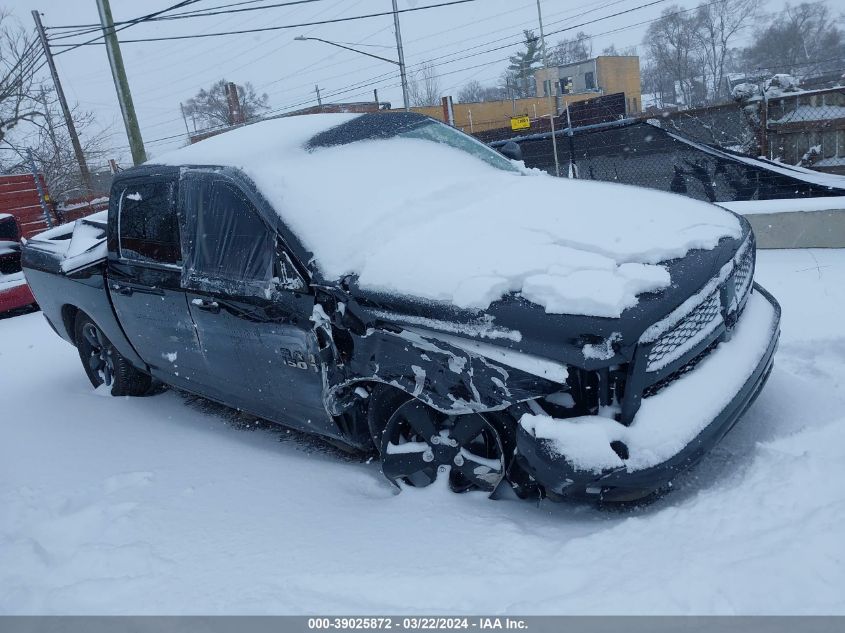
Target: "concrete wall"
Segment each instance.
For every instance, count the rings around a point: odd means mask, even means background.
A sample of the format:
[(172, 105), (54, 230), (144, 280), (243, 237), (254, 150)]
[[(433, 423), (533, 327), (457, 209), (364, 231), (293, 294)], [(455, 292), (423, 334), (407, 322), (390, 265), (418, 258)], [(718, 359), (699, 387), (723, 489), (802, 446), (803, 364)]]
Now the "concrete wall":
[(758, 248), (769, 249), (808, 248), (845, 248), (845, 209), (841, 210), (755, 214), (745, 216), (754, 229)]

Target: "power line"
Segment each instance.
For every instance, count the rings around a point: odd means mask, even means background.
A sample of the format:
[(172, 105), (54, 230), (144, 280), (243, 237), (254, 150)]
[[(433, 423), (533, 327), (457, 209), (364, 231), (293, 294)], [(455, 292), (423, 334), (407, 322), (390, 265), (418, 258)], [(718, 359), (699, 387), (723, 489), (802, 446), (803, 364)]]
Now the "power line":
[[(193, 17), (193, 14), (201, 14), (206, 12), (249, 4), (267, 1), (268, 0), (244, 0), (244, 1), (200, 9), (195, 9), (172, 15), (173, 19), (182, 16)], [(99, 29), (101, 25), (94, 23), (89, 24), (69, 25), (61, 25), (44, 27), (49, 30), (64, 29), (81, 29), (92, 28)], [(292, 1), (273, 6), (287, 6), (312, 2), (325, 1), (323, 0), (290, 0)], [(114, 21), (116, 26), (134, 22), (134, 20)], [(272, 7), (256, 7), (251, 10), (253, 10)], [(150, 18), (153, 20), (165, 19), (161, 17)], [(241, 10), (233, 10), (232, 13)], [(220, 12), (224, 14), (230, 12)]]
[[(137, 43), (191, 39), (256, 33), (337, 23), (394, 15), (393, 11), (382, 12), (318, 21), (287, 25), (282, 25), (260, 28), (202, 34), (196, 34), (120, 40), (120, 43)], [(420, 11), (474, 2), (479, 0), (450, 0), (450, 1), (432, 5), (399, 9), (394, 13), (404, 13)], [(76, 44), (58, 45), (71, 47), (57, 54), (57, 55), (81, 46), (102, 43), (95, 41), (100, 38), (95, 38), (86, 42)], [(139, 22), (149, 20), (140, 18), (135, 21), (122, 27), (127, 28)]]
[[(168, 7), (159, 11), (148, 14), (135, 19), (128, 22), (119, 28), (114, 29), (115, 33), (131, 26), (151, 19), (166, 12), (184, 7), (198, 2), (201, 0), (182, 0), (182, 1)], [(101, 34), (96, 37), (84, 42), (76, 44), (62, 45), (60, 46), (70, 46), (64, 50), (58, 52), (53, 56), (56, 56), (70, 51), (81, 46), (92, 44), (105, 36)]]
[[(661, 3), (667, 0), (655, 0), (629, 9), (549, 32), (547, 35), (557, 34), (585, 26)], [(363, 87), (379, 86), (394, 73), (383, 73), (373, 77), (345, 86), (337, 91), (326, 93), (326, 97), (339, 96)], [(469, 59), (521, 44), (521, 40), (475, 53), (435, 63), (435, 67), (442, 66)], [(490, 43), (514, 37), (509, 36), (445, 54), (411, 66), (416, 66), (456, 55), (463, 52), (475, 49)], [(444, 73), (440, 76), (445, 76), (479, 68), (483, 68), (506, 60), (509, 58), (498, 58), (491, 61)], [(312, 97), (304, 100), (280, 106), (269, 111), (266, 116), (285, 111), (312, 102)], [(619, 3), (609, 2), (598, 7), (554, 22), (567, 22), (587, 14)], [(644, 24), (661, 18), (657, 18), (643, 22)], [(276, 80), (270, 83), (277, 83), (282, 80)], [(392, 84), (384, 87), (396, 87)], [(722, 0), (715, 0), (712, 4)]]

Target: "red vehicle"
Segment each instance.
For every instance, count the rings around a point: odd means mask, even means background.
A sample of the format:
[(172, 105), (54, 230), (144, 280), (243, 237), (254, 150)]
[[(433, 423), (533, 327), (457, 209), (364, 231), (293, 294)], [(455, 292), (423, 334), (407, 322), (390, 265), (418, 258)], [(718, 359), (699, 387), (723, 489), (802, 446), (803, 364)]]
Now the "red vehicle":
[(42, 192), (49, 199), (46, 183), (43, 175), (39, 175), (39, 184), (31, 174), (0, 175), (0, 315), (29, 306), (35, 307), (35, 300), (28, 286), (20, 265), (21, 238), (28, 239), (54, 225), (69, 222), (107, 208), (108, 197), (94, 195), (70, 201), (55, 209), (48, 207), (50, 218), (45, 217), (45, 209), (41, 199)]
[(0, 214), (0, 314), (34, 305), (35, 301), (21, 269), (20, 237), (17, 222), (14, 216), (7, 214)]

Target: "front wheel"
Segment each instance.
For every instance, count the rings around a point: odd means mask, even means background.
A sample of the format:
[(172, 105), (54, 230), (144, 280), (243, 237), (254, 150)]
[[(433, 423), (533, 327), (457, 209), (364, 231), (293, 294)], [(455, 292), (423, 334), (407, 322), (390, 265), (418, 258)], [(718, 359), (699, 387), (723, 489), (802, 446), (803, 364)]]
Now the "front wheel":
[(390, 410), (382, 430), (376, 440), (381, 454), (382, 470), (385, 476), (393, 482), (422, 488), (433, 483), (440, 476), (447, 477), (450, 490), (460, 493), (475, 490), (492, 492), (506, 475), (509, 459), (498, 430), (483, 414), (473, 414), (450, 416), (441, 413), (404, 393)]
[(92, 385), (96, 388), (105, 385), (113, 396), (143, 396), (151, 390), (152, 378), (133, 367), (114, 347), (96, 323), (87, 315), (79, 312), (75, 322), (75, 340), (83, 367)]

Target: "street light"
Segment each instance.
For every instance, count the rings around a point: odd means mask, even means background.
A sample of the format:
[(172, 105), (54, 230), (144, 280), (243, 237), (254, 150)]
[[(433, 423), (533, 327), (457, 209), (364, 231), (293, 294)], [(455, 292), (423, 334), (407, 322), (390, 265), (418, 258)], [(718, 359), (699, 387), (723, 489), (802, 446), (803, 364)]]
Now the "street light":
[(317, 41), (383, 61), (399, 66), (402, 81), (402, 85), (404, 108), (407, 112), (409, 109), (407, 81), (403, 56), (400, 55), (400, 61), (395, 60), (383, 57), (363, 51), (344, 45), (338, 43), (315, 37), (306, 37), (301, 35), (294, 38), (294, 40), (301, 41), (306, 41), (310, 40)]

